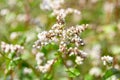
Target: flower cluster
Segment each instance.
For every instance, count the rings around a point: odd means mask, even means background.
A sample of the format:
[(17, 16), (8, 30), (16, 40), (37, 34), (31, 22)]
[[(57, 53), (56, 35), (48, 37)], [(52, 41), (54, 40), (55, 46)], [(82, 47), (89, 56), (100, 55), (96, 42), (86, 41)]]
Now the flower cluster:
[(17, 53), (21, 53), (23, 50), (25, 48), (19, 45), (8, 44), (4, 42), (1, 42), (1, 50), (6, 53), (9, 53), (7, 52), (11, 53), (16, 52)]
[(23, 71), (25, 75), (26, 74), (31, 74), (32, 73), (32, 69), (25, 67)]
[[(60, 6), (59, 9), (57, 5), (57, 8), (52, 8), (53, 11), (52, 15), (56, 16), (57, 21), (56, 24), (53, 25), (49, 31), (44, 31), (38, 34), (38, 39), (33, 46), (34, 47), (40, 49), (44, 46), (53, 42), (54, 43), (58, 45), (59, 45), (59, 49), (58, 51), (64, 55), (69, 55), (67, 56), (75, 55), (76, 57), (75, 61), (78, 65), (83, 63), (83, 61), (87, 55), (86, 53), (81, 50), (79, 50), (79, 47), (84, 45), (84, 43), (80, 36), (80, 34), (89, 26), (87, 25), (78, 25), (70, 27), (65, 27), (65, 19), (67, 15), (73, 13), (79, 15), (80, 15), (80, 11), (75, 9), (70, 8), (64, 9), (60, 9)], [(38, 54), (37, 53), (36, 58), (39, 70), (44, 73), (45, 72), (49, 71), (50, 67), (55, 61), (56, 60), (51, 60), (47, 62), (48, 63), (43, 66), (41, 66), (42, 61), (41, 56), (42, 55)], [(53, 0), (53, 2), (55, 1), (57, 0)], [(48, 6), (45, 7), (48, 8)], [(43, 0), (45, 1), (47, 0), (45, 0)], [(48, 0), (49, 1), (51, 0)]]
[(41, 65), (43, 61), (44, 55), (43, 53), (37, 53), (36, 56), (37, 65)]
[[(59, 19), (57, 19), (57, 23), (53, 25), (51, 30), (47, 31), (44, 31), (38, 34), (38, 38), (39, 38), (35, 43), (33, 46), (33, 47), (40, 48), (43, 46), (44, 46), (52, 42), (54, 42), (58, 44), (59, 46), (59, 51), (63, 53), (71, 55), (74, 54), (77, 56), (81, 56), (80, 57), (83, 61), (83, 58), (87, 57), (86, 56), (83, 51), (81, 51), (78, 49), (80, 45), (84, 45), (84, 43), (82, 39), (80, 37), (80, 33), (84, 31), (87, 27), (89, 25), (79, 25), (73, 26), (69, 28), (68, 29), (64, 28), (63, 18), (59, 17)], [(70, 47), (69, 49), (68, 45), (69, 47), (71, 43), (74, 44), (74, 47)], [(78, 58), (76, 58), (76, 61), (79, 65), (78, 61), (79, 62)]]
[(101, 59), (102, 60), (104, 65), (113, 63), (113, 57), (109, 56), (105, 56), (101, 57)]
[(44, 10), (50, 10), (57, 9), (61, 8), (61, 4), (65, 3), (64, 2), (64, 0), (43, 0), (42, 3), (41, 5), (40, 3), (40, 8)]
[(53, 14), (53, 16), (57, 16), (56, 19), (57, 17), (57, 22), (60, 24), (64, 24), (65, 20), (65, 17), (69, 14), (73, 13), (79, 15), (80, 15), (81, 12), (79, 10), (70, 8), (66, 8), (68, 9), (57, 9), (53, 10), (52, 16)]
[(79, 56), (77, 56), (75, 62), (78, 64), (82, 64), (84, 59)]
[(51, 68), (55, 61), (56, 60), (51, 60), (47, 61), (47, 63), (45, 65), (41, 66), (42, 65), (38, 66), (38, 67), (41, 72), (44, 73), (48, 72)]
[(40, 52), (36, 54), (37, 67), (42, 73), (48, 72), (55, 61), (54, 59), (52, 60), (48, 60), (46, 64), (44, 65), (42, 65), (44, 60), (45, 60), (44, 55), (41, 51), (41, 54)]
[[(44, 31), (38, 34), (38, 38), (39, 38), (35, 43), (33, 46), (33, 47), (40, 48), (43, 46), (44, 46), (52, 42), (54, 42), (58, 44), (59, 46), (59, 51), (63, 53), (71, 55), (74, 54), (77, 56), (81, 56), (82, 59), (86, 57), (86, 53), (85, 55), (84, 52), (78, 49), (80, 45), (84, 45), (84, 44), (83, 40), (79, 37), (80, 33), (84, 31), (87, 27), (89, 25), (79, 25), (66, 29), (62, 26), (64, 25), (56, 24), (55, 24), (52, 26), (52, 30), (46, 31)], [(67, 47), (70, 46), (71, 43), (74, 44), (74, 47)], [(78, 59), (77, 57), (76, 59)]]
[(85, 59), (87, 55), (88, 54), (80, 50), (76, 47), (74, 48), (70, 47), (68, 50), (68, 52), (69, 56), (74, 55), (76, 56), (75, 62), (77, 62), (75, 63), (79, 65), (82, 64), (84, 59)]
[(100, 68), (98, 67), (94, 67), (90, 69), (89, 74), (92, 75), (96, 76), (96, 77), (100, 76), (102, 72)]

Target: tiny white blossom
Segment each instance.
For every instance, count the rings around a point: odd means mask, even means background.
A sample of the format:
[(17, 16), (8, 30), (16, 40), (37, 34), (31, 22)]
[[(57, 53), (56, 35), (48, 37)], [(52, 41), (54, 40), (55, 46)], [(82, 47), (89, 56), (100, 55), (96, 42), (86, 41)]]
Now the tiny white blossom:
[(9, 6), (13, 7), (13, 5), (14, 7), (17, 2), (17, 0), (8, 0), (7, 2)]
[(88, 55), (87, 54), (86, 52), (80, 50), (80, 53), (82, 54), (80, 54), (82, 58), (84, 58)]
[(0, 11), (0, 15), (3, 16), (7, 15), (9, 12), (9, 10), (7, 9), (3, 9)]
[(100, 58), (102, 59), (100, 60), (102, 60), (104, 65), (108, 64), (107, 63), (111, 64), (113, 61), (113, 57), (109, 56), (104, 56)]
[(42, 41), (47, 41), (46, 35), (47, 33), (48, 32), (44, 31), (38, 34), (38, 36), (39, 40)]
[(72, 60), (67, 60), (66, 63), (67, 66), (72, 66), (73, 64)]
[(24, 68), (23, 72), (26, 74), (28, 74), (32, 73), (32, 69), (25, 67), (27, 68)]
[(43, 73), (46, 73), (48, 69), (49, 68), (47, 68), (44, 66), (38, 66), (39, 70)]
[(26, 18), (26, 15), (24, 14), (21, 14), (17, 15), (16, 19), (21, 22), (25, 22)]
[(10, 39), (12, 40), (17, 39), (15, 38), (19, 35), (15, 32), (12, 32), (10, 35)]
[(101, 75), (102, 72), (100, 68), (96, 67), (94, 67), (90, 69), (89, 74), (93, 75), (97, 77)]
[(14, 52), (19, 53), (23, 51), (24, 47), (23, 47), (19, 45), (8, 44), (4, 42), (1, 42), (1, 47), (2, 51), (4, 51), (6, 53), (10, 52)]
[(75, 61), (78, 65), (82, 64), (84, 59), (79, 56), (77, 56), (75, 60)]
[(37, 53), (36, 56), (37, 65), (38, 65), (42, 64), (44, 56), (44, 54), (42, 53)]
[(43, 66), (39, 65), (41, 66), (38, 66), (39, 70), (43, 73), (45, 73), (49, 71), (51, 67), (51, 66), (54, 62), (54, 60), (51, 60), (47, 61), (47, 63)]
[(104, 7), (105, 12), (111, 13), (115, 7), (115, 5), (113, 3), (109, 2), (105, 2)]
[(58, 9), (62, 6), (60, 5), (64, 3), (64, 0), (43, 0), (42, 3), (41, 5), (40, 3), (40, 8), (44, 10), (51, 10)]

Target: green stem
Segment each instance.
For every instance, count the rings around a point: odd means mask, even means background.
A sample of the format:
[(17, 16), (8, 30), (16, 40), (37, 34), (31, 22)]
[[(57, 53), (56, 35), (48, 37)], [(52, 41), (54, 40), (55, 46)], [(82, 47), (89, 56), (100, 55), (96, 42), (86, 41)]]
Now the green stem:
[[(66, 54), (64, 60), (61, 54), (60, 56), (65, 67), (65, 68), (69, 69), (69, 67), (67, 65), (65, 61), (66, 61), (66, 56), (67, 58)], [(73, 80), (73, 78), (72, 77), (68, 77), (68, 80)]]
[(0, 53), (5, 59), (6, 59), (10, 61), (11, 59), (7, 57), (1, 52)]

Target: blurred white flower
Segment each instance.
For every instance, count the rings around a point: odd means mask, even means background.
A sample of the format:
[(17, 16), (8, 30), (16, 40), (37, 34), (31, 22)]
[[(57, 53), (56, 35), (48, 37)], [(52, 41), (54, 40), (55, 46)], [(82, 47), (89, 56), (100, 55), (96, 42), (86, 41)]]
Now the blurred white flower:
[(19, 32), (13, 32), (10, 34), (10, 38), (11, 40), (15, 40), (20, 34)]
[(85, 52), (81, 50), (79, 50), (80, 52), (80, 54), (79, 54), (82, 58), (86, 58), (88, 54)]
[(39, 40), (42, 41), (47, 41), (47, 36), (46, 38), (47, 32), (48, 31), (44, 31), (38, 34), (38, 36)]
[(100, 68), (96, 67), (94, 67), (90, 69), (89, 74), (92, 75), (96, 76), (96, 77), (100, 76), (102, 72)]
[(25, 22), (26, 18), (26, 15), (24, 14), (20, 14), (16, 16), (18, 17), (16, 19), (21, 22)]
[(16, 44), (17, 45), (10, 44), (4, 43), (6, 42), (1, 42), (1, 50), (5, 52), (5, 53), (12, 52), (21, 53), (23, 51), (24, 47), (21, 46)]
[(75, 61), (78, 65), (82, 64), (84, 59), (79, 56), (77, 56), (75, 60)]
[(107, 63), (111, 64), (113, 61), (113, 57), (109, 56), (104, 56), (102, 57), (101, 58), (102, 62), (103, 60), (103, 65), (106, 65)]
[(100, 59), (100, 54), (101, 56), (100, 52), (101, 54), (101, 45), (99, 44), (97, 44), (93, 46), (92, 50), (90, 50), (90, 53), (89, 51), (91, 58), (96, 59)]
[(25, 67), (23, 71), (24, 73), (25, 74), (31, 74), (32, 73), (32, 69), (26, 67), (26, 69)]
[(45, 73), (49, 71), (51, 67), (54, 62), (54, 60), (51, 60), (47, 61), (47, 63), (43, 66), (39, 65), (41, 66), (38, 66), (39, 70), (43, 73)]
[(73, 64), (72, 60), (67, 60), (66, 63), (67, 66), (72, 66)]
[(37, 53), (36, 56), (37, 66), (39, 70), (43, 73), (45, 73), (50, 70), (51, 67), (54, 62), (54, 58), (53, 60), (48, 60), (46, 64), (44, 65), (42, 65), (44, 58), (44, 54), (42, 53)]
[(115, 64), (114, 67), (116, 69), (120, 69), (120, 68), (119, 64)]
[(79, 4), (81, 5), (85, 5), (86, 1), (87, 0), (79, 0)]
[(37, 53), (36, 55), (36, 59), (37, 65), (41, 65), (44, 59), (44, 54), (40, 52), (41, 53)]
[(112, 77), (107, 78), (107, 80), (119, 80), (117, 76), (115, 75), (110, 76)]
[(43, 0), (42, 3), (41, 5), (40, 3), (40, 8), (44, 10), (49, 10), (58, 9), (62, 6), (60, 5), (64, 3), (64, 0)]
[(74, 14), (73, 16), (73, 20), (75, 23), (79, 23), (79, 22), (81, 19), (82, 18), (81, 15), (78, 15)]
[(14, 7), (17, 2), (17, 0), (8, 0), (7, 2), (9, 6), (13, 7), (13, 5)]
[(40, 3), (40, 8), (43, 10), (51, 10), (51, 1), (49, 0), (43, 0), (42, 3), (41, 5)]
[(112, 13), (114, 8), (115, 8), (115, 5), (111, 2), (107, 2), (109, 1), (105, 2), (104, 7), (104, 11), (108, 13)]
[(120, 21), (117, 25), (117, 26), (120, 31)]
[(2, 9), (0, 12), (1, 17), (2, 16), (6, 16), (5, 15), (9, 14), (9, 10), (7, 9)]
[(97, 0), (90, 0), (91, 3), (95, 3), (99, 1)]
[(26, 35), (26, 42), (30, 42), (34, 40), (36, 36), (36, 34), (30, 30), (31, 31), (26, 32), (25, 37)]

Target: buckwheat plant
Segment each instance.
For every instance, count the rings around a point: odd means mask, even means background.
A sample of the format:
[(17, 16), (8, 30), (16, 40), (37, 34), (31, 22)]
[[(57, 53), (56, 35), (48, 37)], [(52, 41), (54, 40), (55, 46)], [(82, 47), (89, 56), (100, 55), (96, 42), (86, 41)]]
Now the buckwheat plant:
[(120, 77), (120, 39), (120, 0), (0, 0), (0, 58), (0, 80), (118, 80)]
[[(38, 34), (38, 40), (34, 43), (33, 47), (41, 50), (43, 47), (53, 43), (59, 46), (59, 49), (55, 52), (58, 52), (58, 55), (62, 57), (55, 56), (57, 57), (51, 60), (48, 60), (46, 64), (42, 64), (43, 61), (42, 61), (40, 57), (43, 57), (43, 52), (41, 55), (41, 52), (36, 55), (37, 66), (38, 66), (39, 71), (43, 72), (44, 73), (49, 72), (51, 69), (52, 65), (61, 59), (63, 60), (63, 63), (68, 70), (69, 70), (69, 67), (66, 62), (67, 58), (74, 56), (75, 59), (73, 61), (74, 65), (77, 65), (75, 66), (82, 64), (87, 55), (85, 52), (80, 49), (79, 48), (85, 44), (83, 40), (81, 39), (80, 34), (84, 31), (85, 31), (88, 26), (88, 24), (78, 25), (73, 26), (69, 27), (66, 26), (66, 24), (65, 19), (68, 14), (73, 14), (80, 15), (81, 12), (79, 10), (71, 8), (63, 9), (62, 9), (60, 5), (62, 3), (56, 0), (52, 0), (54, 1), (51, 0), (50, 4), (46, 6), (47, 2), (46, 3), (46, 5), (44, 1), (42, 5), (41, 4), (42, 9), (52, 9), (53, 12), (52, 13), (53, 16), (56, 16), (57, 22), (52, 26), (50, 30), (46, 31), (43, 31)], [(58, 6), (57, 7), (54, 5), (58, 4)], [(46, 1), (47, 1), (47, 0), (43, 0)], [(49, 2), (50, 0), (48, 0)]]
[(17, 66), (21, 59), (21, 53), (23, 52), (24, 48), (24, 47), (17, 44), (16, 45), (10, 44), (4, 43), (6, 42), (1, 42), (0, 53), (3, 57), (4, 55), (5, 60), (6, 58), (5, 62), (8, 63), (7, 68), (6, 70), (5, 68), (5, 75), (6, 75), (11, 72), (12, 74), (12, 72), (16, 66)]

